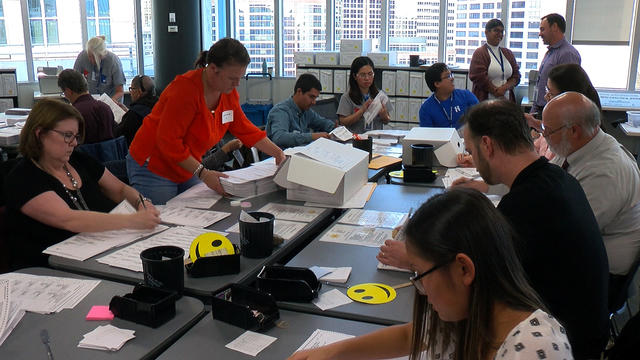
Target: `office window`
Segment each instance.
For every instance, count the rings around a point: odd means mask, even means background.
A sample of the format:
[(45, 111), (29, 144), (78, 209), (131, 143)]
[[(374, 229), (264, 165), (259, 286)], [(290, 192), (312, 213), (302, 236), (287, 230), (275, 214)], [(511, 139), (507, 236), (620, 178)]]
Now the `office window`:
[[(88, 39), (100, 35), (105, 36), (105, 41), (108, 43), (112, 43), (109, 4), (109, 0), (86, 0), (87, 14), (87, 27)], [(127, 26), (129, 27), (133, 26), (133, 22)]]
[(527, 48), (530, 49), (538, 49), (539, 47), (539, 43), (537, 42), (528, 42), (527, 44)]
[(455, 49), (456, 56), (457, 55), (464, 55), (465, 53), (465, 49), (459, 48), (457, 49)]
[(458, 13), (457, 15), (457, 19), (465, 19), (467, 18), (467, 14), (465, 13)]
[(456, 37), (466, 37), (466, 32), (464, 31), (456, 31), (456, 34), (455, 32)]
[(470, 28), (479, 28), (479, 25), (481, 25), (477, 22), (470, 22), (469, 25)]
[(493, 17), (493, 13), (491, 12), (487, 12), (489, 13), (483, 13), (482, 16), (483, 19), (492, 19)]
[[(440, 15), (439, 12), (439, 1), (432, 1), (428, 2), (415, 0), (390, 0), (388, 9), (389, 17), (388, 32), (389, 30), (389, 50), (398, 52), (398, 64), (409, 64), (409, 54), (418, 54), (422, 59), (426, 59), (430, 62), (438, 57), (438, 39)], [(460, 28), (466, 28), (466, 21), (459, 21)], [(449, 17), (451, 26), (453, 27), (453, 12)]]
[(469, 40), (468, 43), (469, 46), (472, 47), (478, 47), (479, 45), (479, 41), (477, 40)]
[(574, 45), (581, 55), (582, 60), (581, 65), (587, 73), (595, 87), (617, 88), (616, 89), (626, 88), (629, 74), (628, 70), (630, 59), (630, 46), (626, 45)]
[(455, 42), (457, 47), (458, 46), (464, 46), (466, 45), (466, 41), (464, 40), (457, 40)]
[(479, 37), (480, 35), (481, 34), (477, 31), (470, 31), (469, 33), (469, 37)]
[(510, 38), (520, 39), (523, 38), (523, 33), (521, 32), (510, 32)]
[(465, 28), (467, 27), (467, 23), (465, 22), (459, 23), (461, 22), (457, 23), (456, 24), (456, 28)]
[(528, 62), (527, 61), (525, 69), (526, 68), (528, 70), (536, 69), (538, 68), (538, 64), (535, 62)]
[(480, 13), (470, 13), (469, 15), (469, 19), (479, 19), (480, 17)]
[(458, 4), (457, 6), (457, 10), (466, 10), (467, 8), (467, 4)]
[(476, 10), (480, 9), (480, 4), (478, 3), (474, 3), (476, 4), (470, 4), (470, 5), (469, 9), (472, 10)]
[(324, 51), (326, 48), (326, 0), (303, 1), (289, 0), (283, 0), (283, 36), (284, 76), (295, 76), (295, 65), (293, 61), (293, 53), (299, 51)]
[(525, 8), (525, 1), (513, 1), (511, 4), (511, 8)]
[(537, 59), (538, 57), (538, 53), (536, 52), (527, 52), (527, 59)]
[(528, 24), (528, 28), (531, 29), (539, 29), (540, 23), (539, 21), (529, 21)]
[(515, 12), (511, 12), (511, 18), (517, 18), (519, 19), (524, 18), (524, 12), (522, 11), (513, 11)]
[(494, 3), (484, 3), (483, 5), (483, 9), (494, 9)]
[[(142, 0), (141, 5), (142, 44), (143, 52), (143, 74), (150, 76), (154, 76), (153, 46), (152, 6), (152, 0)], [(216, 13), (212, 8), (212, 13)], [(205, 45), (207, 49), (209, 48)]]
[(475, 51), (475, 49), (467, 49), (467, 55), (471, 55), (469, 56), (473, 55), (473, 54)]
[(516, 42), (512, 41), (508, 43), (510, 48), (514, 48), (521, 49), (522, 47), (522, 42)]
[(59, 42), (56, 0), (28, 0), (28, 8), (30, 31), (32, 45), (39, 45), (58, 44)]
[(510, 22), (510, 27), (513, 29), (520, 29), (524, 27), (524, 22), (512, 22), (511, 24)]
[[(266, 0), (261, 1), (249, 0), (236, 0), (235, 4), (236, 10), (236, 33), (235, 37), (240, 38), (238, 33), (244, 29), (244, 36), (241, 40), (249, 53), (251, 58), (251, 62), (247, 68), (247, 72), (262, 72), (262, 64), (265, 60), (267, 65), (273, 67), (275, 59), (275, 45), (274, 26), (275, 22), (274, 13), (274, 2)], [(242, 16), (242, 21), (239, 20)]]
[(528, 38), (531, 39), (535, 39), (539, 37), (539, 32), (528, 32)]

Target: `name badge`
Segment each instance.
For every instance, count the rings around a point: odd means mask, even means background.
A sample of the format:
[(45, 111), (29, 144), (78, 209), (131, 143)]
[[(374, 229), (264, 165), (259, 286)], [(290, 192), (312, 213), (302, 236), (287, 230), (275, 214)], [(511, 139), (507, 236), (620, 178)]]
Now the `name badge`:
[(225, 123), (233, 122), (233, 110), (227, 110), (222, 113), (222, 124), (227, 124)]
[(91, 80), (94, 81), (96, 81), (96, 73), (94, 72), (92, 72)]

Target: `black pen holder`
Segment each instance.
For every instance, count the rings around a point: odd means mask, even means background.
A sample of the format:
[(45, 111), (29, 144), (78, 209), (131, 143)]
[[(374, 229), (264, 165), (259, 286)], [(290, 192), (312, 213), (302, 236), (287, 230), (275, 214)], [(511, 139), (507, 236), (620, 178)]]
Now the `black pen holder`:
[(185, 269), (190, 276), (195, 278), (224, 275), (235, 274), (240, 273), (240, 248), (235, 244), (233, 244), (234, 250), (234, 254), (202, 257), (198, 258), (195, 262), (185, 265)]
[(318, 296), (321, 285), (314, 273), (310, 269), (301, 267), (290, 267), (284, 266), (273, 265), (264, 267), (257, 277), (257, 286), (259, 290), (269, 293), (278, 301), (305, 302), (309, 302)]
[(117, 317), (140, 324), (155, 328), (163, 324), (174, 317), (176, 313), (175, 303), (178, 298), (177, 292), (151, 287), (143, 284), (139, 284), (134, 287), (133, 292), (120, 296), (114, 296), (111, 300), (109, 306), (110, 311)]
[(419, 167), (413, 166), (403, 165), (403, 181), (406, 183), (431, 183), (435, 181), (437, 177), (433, 172), (431, 167)]
[(279, 318), (279, 312), (274, 298), (269, 294), (260, 291), (250, 287), (238, 284), (231, 284), (223, 288), (218, 292), (213, 294), (212, 301), (212, 314), (213, 318), (242, 328), (247, 330), (258, 331), (265, 331), (272, 327)]

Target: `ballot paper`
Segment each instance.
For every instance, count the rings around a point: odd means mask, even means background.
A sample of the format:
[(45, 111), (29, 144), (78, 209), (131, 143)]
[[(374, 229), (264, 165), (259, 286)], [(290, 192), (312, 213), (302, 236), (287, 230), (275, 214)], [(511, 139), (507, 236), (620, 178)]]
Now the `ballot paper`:
[(128, 341), (135, 338), (134, 330), (121, 329), (109, 324), (107, 325), (99, 326), (92, 331), (84, 335), (82, 340), (79, 342), (78, 347), (100, 350), (113, 351), (117, 351)]
[[(306, 225), (305, 223), (291, 221), (274, 219), (274, 235), (282, 238), (286, 241), (290, 240), (302, 230)], [(239, 233), (239, 223), (237, 223), (225, 230), (230, 233)]]
[(384, 244), (384, 240), (392, 238), (391, 229), (387, 229), (339, 224), (334, 224), (320, 239), (319, 241), (331, 242), (354, 245), (358, 245), (372, 247), (379, 247)]
[(189, 251), (192, 241), (198, 236), (204, 233), (211, 232), (216, 232), (225, 236), (228, 234), (207, 229), (198, 228), (183, 226), (169, 228), (169, 229), (163, 232), (119, 250), (112, 253), (96, 259), (99, 262), (115, 267), (127, 269), (138, 272), (142, 272), (143, 270), (140, 258), (140, 253), (144, 250), (151, 247), (167, 245), (177, 246), (185, 250), (185, 258), (189, 257)]
[(325, 210), (321, 208), (304, 206), (276, 203), (270, 203), (257, 210), (259, 211), (273, 214), (276, 219), (304, 222), (310, 222), (317, 218), (318, 215)]
[(349, 297), (341, 292), (337, 289), (334, 289), (321, 294), (317, 298), (312, 301), (312, 303), (322, 310), (324, 311), (335, 307), (351, 303), (353, 302)]
[(339, 208), (343, 209), (352, 208), (363, 208), (369, 199), (377, 184), (373, 183), (367, 183), (359, 190), (348, 200), (341, 205), (340, 206), (310, 202), (305, 202), (304, 206), (311, 207)]
[(314, 266), (309, 268), (317, 276), (318, 280), (330, 282), (335, 283), (346, 283), (351, 273), (352, 267), (324, 267)]
[(105, 93), (102, 94), (96, 99), (108, 105), (111, 110), (112, 110), (114, 117), (115, 122), (119, 124), (121, 122), (122, 118), (126, 112), (118, 105), (112, 100), (112, 98)]
[(180, 225), (196, 227), (207, 227), (231, 215), (231, 213), (188, 208), (182, 207), (177, 207), (167, 206), (160, 210), (160, 217), (162, 222)]
[(16, 301), (22, 310), (45, 314), (58, 312), (64, 309), (68, 309), (73, 308), (89, 294), (100, 282), (99, 280), (86, 280), (80, 279), (49, 276), (42, 276), (19, 273), (7, 273), (0, 275), (0, 280), (6, 280), (10, 282), (11, 296), (11, 301)]
[(339, 126), (334, 129), (329, 133), (334, 136), (339, 140), (342, 141), (347, 141), (353, 138), (353, 133), (348, 130), (345, 126)]
[(473, 179), (479, 177), (480, 175), (476, 169), (477, 168), (463, 168), (460, 167), (456, 168), (452, 168), (448, 169), (442, 179), (445, 186), (445, 188), (450, 188), (453, 182), (458, 179), (463, 177)]
[(401, 268), (389, 265), (384, 264), (380, 262), (378, 262), (377, 269), (382, 270), (396, 271), (401, 272), (412, 273), (412, 271), (408, 269)]
[(387, 95), (383, 91), (379, 91), (378, 93), (367, 109), (362, 115), (365, 121), (366, 126), (370, 125), (382, 109), (383, 105), (387, 106), (386, 105), (389, 100)]
[(277, 186), (273, 180), (278, 167), (273, 162), (259, 162), (250, 167), (224, 172), (228, 177), (220, 177), (220, 182), (225, 192), (235, 196), (244, 197), (253, 196), (272, 192), (277, 190)]
[(228, 348), (254, 357), (272, 343), (277, 340), (277, 338), (270, 336), (250, 331), (247, 331), (241, 335), (237, 338), (224, 346)]
[(369, 226), (387, 228), (394, 228), (403, 224), (407, 217), (407, 213), (371, 210), (349, 209), (338, 221), (338, 223), (365, 226)]
[(167, 203), (167, 205), (173, 207), (186, 207), (200, 209), (210, 209), (222, 196), (211, 189), (204, 183), (200, 183), (187, 190), (171, 199)]
[(323, 346), (343, 340), (355, 337), (355, 336), (332, 331), (317, 329), (311, 335), (296, 351), (300, 351), (305, 350), (318, 348)]
[(2, 344), (25, 314), (25, 311), (21, 309), (18, 302), (11, 298), (11, 281), (4, 279), (0, 281), (0, 346)]

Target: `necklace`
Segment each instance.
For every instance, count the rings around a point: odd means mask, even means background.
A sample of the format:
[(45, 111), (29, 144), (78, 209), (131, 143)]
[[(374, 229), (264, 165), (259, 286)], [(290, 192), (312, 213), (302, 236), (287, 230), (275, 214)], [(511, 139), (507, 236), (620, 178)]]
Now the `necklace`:
[[(65, 170), (67, 176), (70, 180), (73, 187), (78, 196), (77, 197), (71, 194), (69, 190), (66, 185), (62, 184), (65, 191), (74, 204), (78, 210), (89, 210), (89, 209), (85, 201), (79, 188), (78, 189), (78, 184), (77, 180), (73, 177), (65, 163), (62, 168)], [(80, 202), (77, 202), (79, 198)]]

